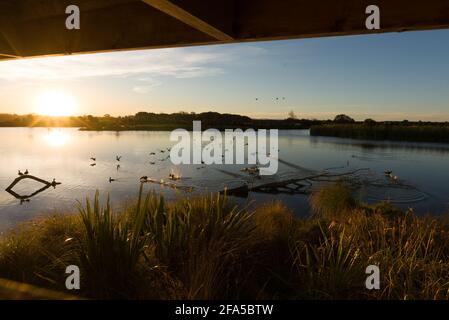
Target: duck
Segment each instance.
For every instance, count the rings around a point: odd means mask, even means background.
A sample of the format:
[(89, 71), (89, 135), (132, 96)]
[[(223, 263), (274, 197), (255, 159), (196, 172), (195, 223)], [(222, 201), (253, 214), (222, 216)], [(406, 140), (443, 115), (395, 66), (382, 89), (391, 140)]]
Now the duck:
[(173, 174), (175, 173), (170, 173), (169, 175), (169, 179), (172, 180), (179, 180), (181, 177), (177, 175)]

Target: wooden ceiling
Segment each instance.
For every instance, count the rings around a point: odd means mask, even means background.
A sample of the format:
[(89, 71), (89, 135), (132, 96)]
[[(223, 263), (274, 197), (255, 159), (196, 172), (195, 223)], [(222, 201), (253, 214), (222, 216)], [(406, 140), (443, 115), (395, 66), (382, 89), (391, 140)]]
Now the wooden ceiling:
[[(284, 39), (363, 34), (445, 28), (449, 28), (449, 0), (318, 0), (312, 1), (308, 0), (0, 0), (0, 59), (4, 60), (40, 56), (170, 47)], [(366, 13), (365, 8), (373, 3), (381, 9), (381, 30), (367, 30), (365, 26)], [(65, 28), (66, 7), (74, 4), (79, 6), (81, 13), (81, 30), (69, 30)]]

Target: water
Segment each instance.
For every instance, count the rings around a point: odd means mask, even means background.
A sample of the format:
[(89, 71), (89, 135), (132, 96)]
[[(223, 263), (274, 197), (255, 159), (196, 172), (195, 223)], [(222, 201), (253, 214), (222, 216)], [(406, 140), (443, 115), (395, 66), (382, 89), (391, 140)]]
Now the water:
[[(243, 165), (217, 165), (206, 167), (199, 165), (183, 165), (175, 168), (169, 160), (160, 161), (168, 156), (168, 150), (161, 154), (160, 149), (166, 150), (174, 143), (169, 141), (169, 132), (83, 132), (73, 129), (17, 128), (0, 128), (0, 232), (35, 216), (55, 212), (76, 212), (77, 201), (83, 201), (88, 196), (92, 197), (97, 189), (104, 196), (109, 193), (117, 207), (136, 198), (139, 185), (139, 178), (144, 175), (157, 179), (166, 179), (172, 169), (183, 177), (177, 184), (193, 187), (196, 192), (221, 190), (226, 186), (238, 186), (249, 179), (241, 170)], [(358, 195), (364, 200), (370, 202), (388, 200), (403, 208), (413, 207), (416, 212), (440, 214), (448, 211), (449, 195), (447, 184), (449, 180), (449, 145), (440, 144), (362, 141), (347, 139), (320, 137), (310, 137), (307, 130), (279, 131), (279, 157), (281, 161), (278, 176), (264, 178), (256, 183), (296, 176), (306, 176), (327, 169), (331, 172), (338, 173), (364, 168), (362, 179), (370, 182), (359, 189)], [(51, 187), (22, 203), (12, 195), (4, 191), (13, 180), (18, 177), (18, 170), (27, 170), (33, 175), (48, 181), (55, 179), (62, 183), (55, 188)], [(307, 200), (305, 195), (268, 194), (252, 193), (248, 201), (254, 203), (280, 198), (299, 215), (308, 214)], [(13, 190), (20, 195), (28, 195), (41, 188), (42, 184), (29, 180), (22, 180)], [(169, 198), (190, 196), (190, 194), (153, 184), (146, 184), (144, 188), (161, 191)], [(387, 170), (392, 170), (398, 177), (398, 182), (393, 182), (383, 174)], [(95, 166), (91, 166), (91, 157), (96, 157)], [(109, 176), (117, 180), (110, 184)], [(117, 155), (122, 156), (120, 163), (116, 159)], [(156, 156), (150, 156), (150, 152), (156, 152)]]

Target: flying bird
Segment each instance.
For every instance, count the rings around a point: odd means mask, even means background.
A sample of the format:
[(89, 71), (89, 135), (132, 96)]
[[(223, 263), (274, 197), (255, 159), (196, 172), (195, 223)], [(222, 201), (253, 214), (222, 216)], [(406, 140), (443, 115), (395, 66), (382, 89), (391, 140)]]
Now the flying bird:
[(116, 160), (119, 161), (121, 160), (122, 156), (116, 156)]
[(109, 183), (111, 183), (115, 181), (116, 181), (116, 180), (110, 177), (109, 178)]
[(94, 157), (92, 157), (89, 159), (95, 162), (96, 160), (96, 158)]

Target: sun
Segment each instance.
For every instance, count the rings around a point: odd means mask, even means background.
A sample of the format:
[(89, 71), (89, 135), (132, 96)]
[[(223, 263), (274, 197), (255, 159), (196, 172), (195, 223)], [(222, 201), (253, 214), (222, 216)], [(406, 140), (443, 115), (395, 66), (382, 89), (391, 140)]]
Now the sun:
[(71, 116), (75, 113), (76, 105), (74, 98), (68, 94), (61, 91), (46, 91), (48, 92), (43, 92), (36, 97), (35, 105), (37, 114), (56, 117)]

